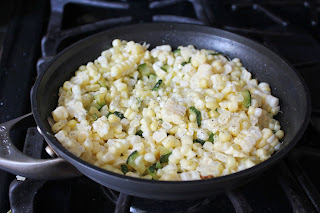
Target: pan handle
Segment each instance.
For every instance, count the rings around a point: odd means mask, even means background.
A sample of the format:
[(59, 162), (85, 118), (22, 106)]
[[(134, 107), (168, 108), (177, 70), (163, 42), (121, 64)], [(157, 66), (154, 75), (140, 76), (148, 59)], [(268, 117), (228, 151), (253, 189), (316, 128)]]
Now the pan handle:
[(9, 135), (11, 129), (14, 125), (27, 118), (33, 115), (30, 113), (25, 115), (1, 124), (0, 125), (0, 168), (6, 171), (11, 173), (29, 178), (36, 179), (42, 179), (49, 180), (69, 178), (76, 177), (82, 175), (79, 171), (66, 161), (60, 157), (51, 159), (35, 159), (28, 156), (18, 150), (12, 142)]

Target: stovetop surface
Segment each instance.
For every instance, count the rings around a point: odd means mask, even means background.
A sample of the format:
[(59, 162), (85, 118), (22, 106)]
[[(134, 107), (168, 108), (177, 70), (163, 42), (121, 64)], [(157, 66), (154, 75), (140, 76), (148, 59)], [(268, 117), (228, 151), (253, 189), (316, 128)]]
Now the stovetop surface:
[[(0, 11), (0, 123), (30, 112), (30, 90), (37, 76), (57, 53), (80, 39), (97, 32), (121, 25), (148, 22), (173, 22), (199, 24), (215, 27), (239, 34), (259, 42), (271, 49), (287, 60), (293, 65), (305, 81), (309, 89), (312, 101), (312, 114), (310, 123), (302, 139), (286, 158), (273, 168), (248, 184), (232, 191), (203, 199), (187, 201), (157, 201), (127, 196), (101, 186), (85, 177), (56, 181), (31, 180), (17, 181), (13, 175), (0, 171), (0, 212), (6, 212), (10, 209), (14, 212), (128, 212), (271, 212), (320, 212), (320, 173), (315, 172), (320, 170), (319, 140), (320, 126), (319, 74), (320, 66), (320, 30), (319, 23), (320, 1), (279, 0), (275, 1), (252, 1), (248, 0), (226, 1), (192, 0), (134, 1), (54, 0), (48, 1), (34, 0), (32, 4), (17, 0), (9, 2)], [(44, 149), (46, 144), (32, 123), (23, 128), (14, 130), (12, 136), (18, 147), (26, 153), (36, 158), (49, 158)], [(124, 208), (116, 204), (124, 202), (128, 205)]]

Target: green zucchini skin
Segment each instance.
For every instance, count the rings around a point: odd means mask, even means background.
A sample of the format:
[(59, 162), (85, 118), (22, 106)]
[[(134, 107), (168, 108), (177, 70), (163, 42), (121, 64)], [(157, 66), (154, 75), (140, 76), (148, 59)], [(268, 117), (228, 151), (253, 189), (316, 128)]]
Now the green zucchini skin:
[(239, 93), (244, 97), (243, 103), (242, 101), (243, 106), (247, 107), (248, 109), (251, 104), (251, 94), (249, 90), (246, 90)]

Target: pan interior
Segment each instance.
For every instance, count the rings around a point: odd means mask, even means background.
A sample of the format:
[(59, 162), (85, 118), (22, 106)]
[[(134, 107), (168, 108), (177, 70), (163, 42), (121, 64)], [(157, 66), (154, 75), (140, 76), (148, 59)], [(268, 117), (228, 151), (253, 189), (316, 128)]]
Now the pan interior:
[[(116, 38), (128, 40), (132, 40), (136, 42), (146, 42), (150, 44), (150, 49), (156, 46), (164, 44), (170, 44), (174, 49), (180, 46), (194, 45), (198, 49), (212, 49), (226, 54), (232, 58), (238, 57), (243, 64), (253, 75), (259, 82), (263, 81), (268, 83), (272, 90), (272, 94), (280, 99), (281, 112), (276, 117), (279, 121), (285, 133), (283, 144), (279, 152), (287, 147), (299, 131), (306, 117), (306, 111), (308, 107), (308, 96), (300, 79), (287, 63), (270, 51), (258, 44), (242, 37), (229, 33), (211, 28), (189, 25), (150, 24), (148, 25), (138, 25), (119, 28), (101, 33), (93, 36), (78, 43), (58, 56), (42, 76), (38, 79), (39, 83), (36, 86), (36, 104), (32, 105), (37, 107), (38, 112), (47, 132), (53, 134), (47, 121), (47, 118), (55, 108), (58, 102), (58, 91), (65, 81), (71, 78), (79, 66), (87, 63), (97, 58), (103, 50), (110, 48), (112, 40)], [(59, 144), (56, 140), (54, 143)]]

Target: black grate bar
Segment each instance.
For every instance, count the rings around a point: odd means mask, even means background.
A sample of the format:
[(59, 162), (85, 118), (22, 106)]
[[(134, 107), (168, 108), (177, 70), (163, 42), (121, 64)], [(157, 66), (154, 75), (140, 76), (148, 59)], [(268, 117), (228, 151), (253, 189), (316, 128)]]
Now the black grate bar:
[(72, 37), (78, 35), (92, 32), (116, 25), (129, 23), (132, 21), (132, 17), (128, 16), (124, 17), (108, 19), (100, 21), (93, 23), (83, 25), (66, 30), (49, 34), (48, 35), (43, 37), (42, 42), (42, 56), (45, 57), (53, 56), (57, 54), (57, 50), (60, 43), (60, 42), (66, 38)]
[[(37, 193), (43, 186), (47, 181), (41, 180), (37, 180), (27, 179), (23, 181), (13, 180), (10, 185), (9, 194), (10, 204), (12, 213), (18, 213), (22, 212), (27, 213), (34, 213), (34, 198)], [(40, 159), (44, 145), (44, 139), (38, 131), (36, 127), (28, 128), (23, 151), (26, 154), (34, 158)]]
[(201, 0), (191, 0), (192, 4), (193, 4), (194, 10), (196, 14), (197, 18), (207, 25), (209, 25), (210, 22), (207, 16), (206, 17), (206, 13), (204, 7), (206, 6), (202, 5)]
[(319, 18), (316, 5), (315, 5), (313, 1), (305, 1), (304, 4), (305, 7), (309, 9), (309, 11), (311, 19), (311, 25), (314, 26), (318, 25), (319, 20), (318, 20)]
[(286, 165), (283, 161), (281, 161), (280, 166), (280, 170), (281, 174), (277, 176), (280, 185), (285, 193), (287, 197), (290, 202), (293, 209), (293, 212), (306, 213), (316, 213), (316, 211), (314, 207), (308, 198), (298, 184), (294, 178), (292, 174)]
[(236, 190), (229, 191), (226, 193), (228, 197), (233, 205), (234, 209), (235, 209), (236, 213), (246, 213), (253, 212), (252, 208), (245, 197), (243, 193), (238, 189), (234, 189)]
[(204, 23), (203, 22), (192, 18), (186, 17), (177, 16), (171, 15), (154, 15), (152, 18), (153, 21), (156, 22), (171, 22), (186, 23), (195, 24), (204, 25)]
[(44, 57), (40, 58), (37, 62), (37, 73), (38, 75), (45, 70), (45, 68), (49, 65), (53, 58), (54, 57)]
[(285, 21), (281, 18), (270, 11), (264, 7), (259, 4), (253, 4), (252, 8), (255, 10), (262, 12), (271, 19), (275, 22), (282, 25), (283, 26), (287, 26), (288, 24), (289, 23)]
[(51, 0), (51, 13), (48, 26), (48, 33), (57, 32), (62, 29), (61, 28), (62, 20), (63, 16), (64, 6), (70, 3), (79, 4), (98, 7), (114, 9), (129, 9), (130, 5), (128, 3), (122, 2), (114, 2), (87, 0)]
[(184, 0), (165, 0), (161, 1), (154, 1), (149, 4), (149, 7), (150, 9), (154, 9), (168, 6), (182, 2), (186, 1)]
[[(289, 1), (265, 1), (263, 2), (259, 1), (259, 4), (263, 6), (296, 6), (303, 5), (305, 1), (300, 0), (294, 1), (296, 0), (293, 0)], [(243, 8), (247, 8), (252, 7), (253, 3), (251, 2), (243, 2), (233, 1), (235, 2), (231, 2), (231, 8), (234, 10)]]
[(89, 0), (69, 0), (64, 2), (66, 3), (64, 4), (70, 3), (83, 4), (81, 5), (93, 6), (102, 8), (119, 9), (129, 9), (129, 4), (125, 2), (115, 2), (107, 1)]
[(121, 192), (116, 203), (115, 213), (128, 213), (130, 212), (130, 208), (132, 199), (132, 196), (122, 193)]
[(309, 155), (315, 155), (319, 157), (320, 157), (320, 155), (315, 149), (305, 148), (299, 147), (299, 149), (295, 149), (292, 153), (291, 152), (288, 159), (288, 163), (292, 171), (299, 183), (302, 188), (311, 201), (314, 206), (319, 213), (320, 211), (320, 195), (316, 188), (309, 178), (300, 165), (297, 161), (297, 154), (302, 153)]
[(111, 201), (112, 201), (112, 202), (115, 206), (117, 202), (119, 196), (114, 193), (114, 191), (112, 191), (112, 190), (101, 185), (100, 186), (102, 191), (105, 196)]
[(27, 180), (23, 181), (13, 180), (11, 184), (10, 183), (9, 197), (10, 201), (10, 205), (12, 213), (34, 213), (34, 198), (37, 193), (43, 186), (46, 182), (47, 181), (39, 180), (34, 180), (30, 179), (32, 180)]
[(315, 60), (309, 60), (311, 61), (306, 61), (302, 62), (294, 63), (293, 64), (294, 67), (299, 68), (307, 67), (317, 65), (319, 62)]
[(44, 145), (44, 141), (43, 137), (38, 131), (36, 127), (32, 127), (28, 128), (26, 137), (24, 145), (24, 153), (31, 157), (40, 159)]
[(282, 36), (280, 37), (289, 36), (293, 36), (294, 34), (295, 33), (285, 32), (267, 31), (259, 30), (255, 29), (241, 28), (230, 26), (223, 26), (224, 29), (231, 31), (245, 33), (249, 34), (253, 34), (267, 36)]

